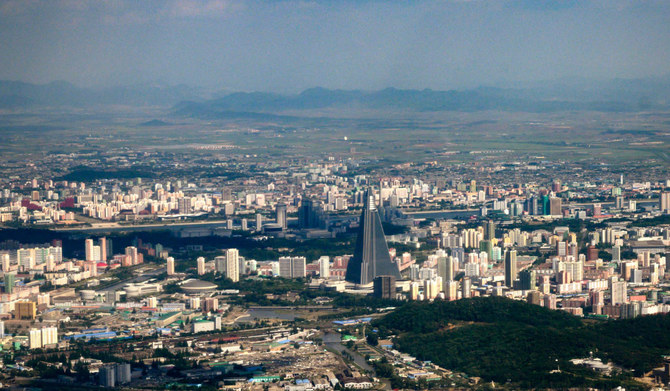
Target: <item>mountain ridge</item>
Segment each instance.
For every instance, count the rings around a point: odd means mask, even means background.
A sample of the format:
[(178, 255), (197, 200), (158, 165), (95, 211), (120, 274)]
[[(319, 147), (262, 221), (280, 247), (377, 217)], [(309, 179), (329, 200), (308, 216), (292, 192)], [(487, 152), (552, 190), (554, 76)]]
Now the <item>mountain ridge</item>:
[(403, 89), (392, 87), (371, 91), (356, 89), (330, 89), (322, 87), (312, 87), (298, 93), (286, 94), (271, 92), (225, 92), (211, 93), (202, 88), (183, 85), (173, 85), (150, 83), (100, 88), (83, 88), (65, 81), (56, 81), (44, 84), (36, 84), (19, 81), (0, 80), (0, 109), (19, 110), (46, 108), (87, 107), (111, 105), (145, 106), (162, 107), (179, 116), (204, 117), (212, 118), (228, 117), (237, 113), (255, 113), (283, 115), (285, 111), (351, 108), (378, 110), (453, 111), (470, 111), (493, 110), (538, 112), (579, 111), (628, 112), (670, 108), (670, 77), (637, 79), (612, 79), (607, 81), (567, 80), (528, 83), (513, 87), (482, 86), (468, 89), (437, 90), (428, 88), (420, 89)]

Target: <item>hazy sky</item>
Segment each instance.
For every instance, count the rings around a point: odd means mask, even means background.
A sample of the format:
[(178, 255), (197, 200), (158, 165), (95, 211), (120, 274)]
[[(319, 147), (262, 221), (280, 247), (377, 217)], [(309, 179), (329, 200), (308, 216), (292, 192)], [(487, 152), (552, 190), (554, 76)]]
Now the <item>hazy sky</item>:
[(217, 89), (279, 91), (295, 91), (314, 86), (351, 89), (375, 89), (387, 87), (448, 89), (566, 77), (631, 78), (670, 74), (670, 0), (573, 0), (462, 0), (390, 2), (372, 1), (210, 1), (166, 0), (162, 1), (0, 0), (0, 78), (42, 83), (61, 79), (83, 86), (103, 86), (158, 81), (172, 84), (183, 83)]

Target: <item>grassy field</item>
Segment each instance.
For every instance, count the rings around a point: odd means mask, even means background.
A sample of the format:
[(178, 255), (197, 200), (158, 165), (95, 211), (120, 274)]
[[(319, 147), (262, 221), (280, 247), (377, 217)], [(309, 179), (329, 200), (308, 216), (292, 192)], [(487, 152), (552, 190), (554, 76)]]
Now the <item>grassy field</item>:
[[(14, 116), (8, 115), (0, 116), (6, 125), (1, 129), (4, 141), (0, 146), (0, 154), (10, 160), (35, 154), (84, 152), (97, 153), (127, 148), (168, 153), (186, 153), (203, 156), (247, 154), (263, 156), (300, 156), (343, 155), (361, 159), (383, 159), (393, 161), (440, 161), (507, 160), (543, 157), (549, 160), (595, 160), (616, 163), (645, 160), (670, 161), (668, 144), (670, 140), (670, 113), (656, 113), (645, 115), (637, 113), (594, 113), (586, 112), (538, 114), (534, 113), (484, 112), (403, 112), (397, 113), (375, 112), (353, 113), (324, 113), (319, 117), (312, 112), (297, 113), (271, 120), (248, 118), (215, 119), (210, 121), (172, 117), (166, 111), (126, 112), (117, 113), (47, 114)], [(153, 118), (162, 118), (169, 124), (162, 126), (140, 126), (142, 122)]]

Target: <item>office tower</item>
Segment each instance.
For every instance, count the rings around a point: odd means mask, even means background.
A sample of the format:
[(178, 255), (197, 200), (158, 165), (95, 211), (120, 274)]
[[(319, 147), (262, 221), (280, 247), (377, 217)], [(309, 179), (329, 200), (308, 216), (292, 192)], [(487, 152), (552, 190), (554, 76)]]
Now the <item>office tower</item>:
[(505, 285), (512, 289), (514, 280), (517, 278), (517, 254), (516, 250), (507, 250), (505, 253), (504, 267), (505, 269)]
[(364, 208), (360, 218), (358, 237), (357, 236), (356, 245), (353, 258), (349, 262), (346, 272), (346, 280), (358, 284), (367, 284), (373, 281), (375, 277), (382, 275), (394, 276), (396, 279), (400, 279), (400, 275), (398, 267), (391, 259), (384, 234), (380, 217), (377, 211), (373, 193), (369, 189), (366, 193)]
[(167, 260), (167, 275), (170, 276), (174, 275), (175, 273), (175, 261), (173, 257), (168, 257)]
[(593, 206), (592, 211), (593, 209), (593, 215), (594, 217), (601, 216), (602, 214), (602, 208), (600, 203), (594, 203)]
[(561, 198), (556, 197), (552, 197), (549, 201), (550, 205), (549, 208), (550, 213), (549, 214), (553, 216), (558, 216), (562, 215), (562, 202)]
[(321, 209), (320, 202), (307, 198), (303, 199), (301, 205), (299, 209), (299, 227), (303, 229), (308, 228), (318, 228), (321, 224)]
[(476, 180), (472, 180), (470, 181), (469, 192), (473, 193), (477, 191)]
[(202, 275), (205, 274), (205, 261), (204, 257), (198, 257), (197, 260), (197, 273), (198, 275)]
[(284, 231), (287, 227), (287, 206), (285, 203), (281, 202), (276, 205), (276, 223), (281, 226)]
[(14, 290), (15, 280), (15, 274), (13, 273), (7, 273), (5, 274), (4, 275), (4, 292), (8, 294), (12, 294)]
[(659, 205), (661, 213), (670, 213), (670, 192), (661, 192), (659, 199)]
[(239, 258), (239, 253), (237, 249), (226, 249), (226, 267), (225, 276), (234, 282), (238, 282), (240, 277)]
[(394, 276), (379, 276), (375, 277), (373, 285), (373, 296), (377, 298), (387, 299), (391, 299), (395, 298), (396, 281)]
[(5, 326), (4, 321), (0, 321), (0, 338), (4, 338), (5, 334)]
[(611, 305), (623, 304), (627, 302), (627, 283), (622, 280), (617, 281), (612, 281), (610, 289), (611, 301)]
[(330, 276), (330, 260), (328, 256), (321, 256), (319, 260), (319, 274), (321, 278), (329, 278)]
[(544, 215), (549, 215), (550, 213), (550, 204), (549, 197), (545, 194), (540, 197), (539, 202), (538, 208), (541, 210), (541, 214)]
[(520, 285), (520, 290), (532, 290), (536, 289), (536, 275), (535, 271), (531, 270), (524, 270), (519, 273)]

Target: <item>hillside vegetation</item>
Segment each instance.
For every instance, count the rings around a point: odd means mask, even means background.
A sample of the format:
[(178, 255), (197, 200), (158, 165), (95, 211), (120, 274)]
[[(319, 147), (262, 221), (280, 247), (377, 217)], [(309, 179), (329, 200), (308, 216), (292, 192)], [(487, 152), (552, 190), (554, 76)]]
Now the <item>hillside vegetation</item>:
[[(462, 299), (451, 302), (437, 301), (433, 303), (411, 302), (375, 322), (382, 335), (396, 334), (395, 345), (398, 350), (406, 352), (422, 360), (430, 360), (443, 367), (500, 383), (512, 382), (521, 387), (578, 387), (583, 386), (603, 387), (629, 383), (628, 387), (635, 388), (636, 384), (629, 380), (632, 374), (639, 375), (660, 365), (663, 355), (670, 353), (670, 315), (649, 316), (628, 320), (604, 321), (589, 324), (570, 314), (500, 297)], [(587, 357), (591, 352), (605, 361), (611, 361), (629, 370), (612, 377), (600, 377), (594, 372), (572, 366), (569, 359)], [(560, 366), (562, 372), (549, 374)], [(447, 327), (456, 323), (458, 327)]]

